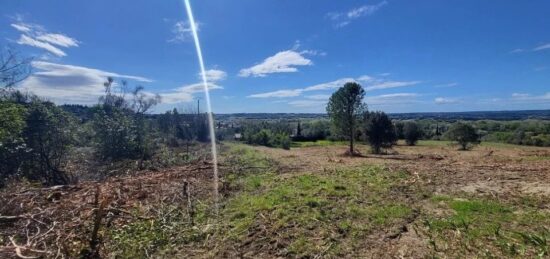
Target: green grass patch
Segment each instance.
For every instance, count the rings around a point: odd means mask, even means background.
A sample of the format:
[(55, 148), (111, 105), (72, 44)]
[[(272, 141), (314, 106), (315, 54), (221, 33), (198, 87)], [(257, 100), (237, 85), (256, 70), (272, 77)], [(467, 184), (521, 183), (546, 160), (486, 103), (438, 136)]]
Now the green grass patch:
[(365, 166), (357, 168), (332, 171), (322, 175), (314, 174), (306, 174), (283, 178), (275, 174), (250, 175), (243, 178), (246, 188), (227, 202), (222, 212), (225, 224), (224, 234), (234, 242), (241, 243), (261, 237), (262, 242), (269, 244), (286, 240), (284, 246), (289, 248), (286, 256), (309, 257), (322, 254), (336, 256), (352, 253), (362, 245), (361, 240), (376, 230), (384, 229), (404, 221), (412, 214), (413, 210), (404, 202), (392, 194), (392, 188), (398, 185), (407, 175), (401, 172), (391, 172), (381, 167)]
[(431, 241), (435, 251), (456, 254), (472, 254), (483, 257), (517, 256), (522, 257), (547, 256), (549, 247), (548, 241), (550, 234), (547, 227), (550, 223), (550, 214), (539, 212), (535, 209), (518, 208), (492, 200), (480, 199), (459, 199), (446, 196), (432, 196), (431, 201), (452, 212), (450, 215), (441, 217), (429, 217), (425, 219), (424, 224), (428, 231), (428, 236), (432, 237)]
[(118, 228), (112, 228), (108, 230), (106, 234), (109, 239), (109, 251), (115, 251), (112, 255), (113, 257), (128, 258), (143, 258), (148, 257), (154, 254), (159, 255), (165, 253), (171, 253), (175, 245), (183, 245), (203, 242), (208, 235), (212, 233), (213, 229), (207, 227), (209, 218), (212, 218), (209, 211), (211, 206), (204, 204), (198, 204), (196, 208), (195, 225), (191, 224), (185, 208), (172, 205), (168, 205), (159, 207), (158, 216), (148, 220), (141, 219)]
[(323, 140), (319, 140), (317, 141), (295, 141), (291, 143), (291, 147), (302, 147), (300, 148), (307, 147), (318, 147), (329, 146), (346, 145), (350, 143), (346, 141), (337, 141)]

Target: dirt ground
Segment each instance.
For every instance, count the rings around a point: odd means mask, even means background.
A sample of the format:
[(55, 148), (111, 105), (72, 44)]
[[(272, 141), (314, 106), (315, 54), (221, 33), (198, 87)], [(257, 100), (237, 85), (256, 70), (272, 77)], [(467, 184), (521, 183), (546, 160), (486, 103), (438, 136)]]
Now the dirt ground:
[(339, 145), (299, 148), (288, 150), (270, 148), (258, 146), (254, 148), (280, 161), (285, 171), (292, 174), (303, 172), (321, 172), (333, 168), (355, 166), (365, 164), (378, 164), (393, 168), (406, 170), (431, 183), (436, 189), (437, 193), (447, 194), (461, 191), (474, 193), (509, 196), (529, 194), (550, 197), (550, 148), (545, 148), (509, 145), (484, 145), (476, 147), (468, 151), (460, 151), (454, 146), (440, 144), (434, 145), (430, 143), (426, 144), (421, 142), (416, 146), (397, 145), (385, 155), (374, 155), (368, 154), (368, 147), (364, 145), (358, 145), (357, 149), (366, 155), (359, 157), (351, 157), (342, 155), (347, 147)]
[[(397, 145), (385, 155), (370, 155), (366, 145), (360, 145), (356, 148), (364, 155), (357, 157), (342, 156), (347, 146), (340, 145), (316, 146), (286, 150), (261, 147), (254, 147), (257, 151), (268, 154), (286, 166), (285, 171), (287, 175), (330, 171), (335, 168), (344, 168), (352, 166), (375, 165), (382, 165), (393, 170), (404, 170), (413, 176), (411, 181), (428, 190), (431, 195), (447, 195), (453, 197), (467, 195), (471, 197), (486, 197), (496, 200), (520, 200), (530, 196), (540, 201), (536, 206), (539, 212), (550, 212), (550, 203), (543, 200), (550, 201), (550, 148), (545, 148), (492, 144), (478, 146), (469, 151), (459, 151), (455, 146), (439, 143), (421, 142), (416, 146)], [(365, 258), (417, 258), (432, 257), (427, 236), (417, 231), (415, 227), (419, 224), (417, 220), (406, 225), (406, 229), (395, 239), (382, 238), (388, 233), (383, 232), (373, 236), (361, 253)], [(453, 214), (426, 200), (413, 200), (414, 206), (426, 214), (438, 215)], [(447, 257), (447, 251), (434, 255)], [(464, 253), (455, 251), (455, 255)], [(541, 226), (546, 229), (550, 226)]]
[[(189, 222), (191, 206), (206, 207), (212, 200), (211, 163), (200, 161), (191, 165), (109, 178), (101, 182), (85, 181), (76, 185), (42, 188), (28, 184), (15, 185), (0, 191), (0, 257), (4, 258), (116, 257), (128, 257), (130, 254), (120, 254), (116, 245), (134, 245), (148, 257), (148, 247), (140, 242), (157, 246), (160, 239), (172, 250), (166, 255), (157, 255), (152, 257), (180, 256), (204, 258), (221, 257), (300, 257), (296, 254), (282, 253), (287, 247), (265, 241), (271, 238), (260, 233), (279, 230), (270, 228), (268, 214), (260, 213), (252, 218), (254, 230), (248, 229), (250, 235), (244, 243), (229, 242), (225, 231), (216, 228), (205, 211), (197, 210), (196, 222)], [(358, 247), (355, 255), (365, 258), (417, 258), (467, 254), (477, 256), (476, 251), (447, 249), (434, 252), (430, 246), (431, 238), (418, 226), (422, 224), (420, 215), (445, 216), (452, 214), (448, 208), (433, 202), (433, 197), (485, 197), (501, 201), (523, 201), (527, 198), (536, 200), (534, 207), (535, 211), (550, 212), (550, 180), (550, 149), (496, 144), (485, 144), (468, 151), (459, 151), (445, 143), (421, 142), (416, 146), (397, 145), (385, 155), (370, 155), (366, 145), (358, 145), (358, 150), (365, 155), (358, 157), (343, 156), (347, 146), (340, 144), (294, 148), (287, 150), (257, 146), (247, 148), (276, 162), (277, 166), (270, 184), (304, 175), (322, 175), (327, 178), (337, 169), (379, 165), (391, 172), (403, 171), (408, 175), (384, 194), (395, 195), (396, 201), (410, 203), (411, 212), (391, 225), (371, 231)], [(236, 160), (224, 160), (225, 152), (222, 144), (220, 199), (228, 208), (242, 190), (233, 190), (225, 174), (231, 171), (263, 170), (267, 167), (262, 163), (236, 168)], [(454, 237), (461, 236), (461, 227), (449, 233)], [(548, 249), (548, 242), (543, 238), (542, 244), (536, 239), (542, 249)], [(139, 232), (117, 231), (131, 225), (135, 227), (130, 230)], [(253, 197), (262, 193), (254, 191), (242, 197)], [(173, 236), (156, 237), (157, 233), (172, 233)], [(305, 255), (301, 257), (335, 257), (319, 254), (315, 256)], [(185, 184), (192, 188), (187, 197)], [(221, 223), (220, 226), (231, 227), (231, 223)], [(99, 230), (94, 237), (95, 225)], [(445, 202), (461, 201), (457, 198)], [(143, 231), (141, 223), (147, 226)], [(259, 242), (257, 235), (264, 241)]]

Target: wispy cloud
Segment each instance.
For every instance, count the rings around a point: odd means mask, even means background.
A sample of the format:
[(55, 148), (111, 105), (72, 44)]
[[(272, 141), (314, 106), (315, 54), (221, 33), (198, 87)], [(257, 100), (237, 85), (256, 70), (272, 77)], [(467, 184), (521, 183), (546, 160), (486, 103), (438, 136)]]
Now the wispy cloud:
[[(369, 106), (371, 105), (375, 107), (381, 107), (389, 105), (397, 105), (408, 104), (419, 101), (416, 98), (420, 96), (419, 94), (415, 93), (395, 93), (391, 94), (387, 94), (372, 96), (366, 96), (365, 101)], [(314, 95), (310, 96), (306, 96), (304, 100), (297, 100), (289, 101), (288, 104), (295, 107), (304, 108), (317, 108), (317, 110), (322, 110), (326, 105), (330, 96), (331, 95)]]
[(322, 106), (326, 105), (327, 101), (315, 100), (295, 100), (297, 101), (292, 101), (288, 102), (288, 104), (295, 107), (304, 108), (315, 108), (324, 107)]
[(305, 92), (314, 91), (332, 90), (343, 86), (346, 82), (354, 82), (362, 84), (366, 92), (367, 91), (371, 91), (394, 88), (410, 86), (419, 84), (423, 81), (397, 81), (384, 78), (378, 78), (366, 75), (364, 75), (357, 78), (345, 78), (301, 88), (293, 89), (285, 89), (269, 92), (250, 95), (247, 97), (256, 98), (277, 98), (296, 97)]
[(279, 52), (274, 55), (267, 58), (260, 63), (251, 67), (247, 68), (241, 69), (238, 75), (241, 77), (264, 77), (269, 74), (276, 73), (283, 73), (296, 72), (298, 71), (297, 66), (308, 66), (313, 65), (313, 61), (302, 56), (307, 53), (301, 53), (294, 50), (287, 50)]
[(433, 87), (440, 88), (444, 88), (455, 87), (459, 85), (459, 83), (453, 82), (451, 83), (449, 83), (436, 85)]
[(248, 97), (251, 98), (277, 98), (296, 97), (301, 95), (301, 93), (305, 90), (301, 89), (295, 89), (293, 90), (280, 90), (269, 92), (262, 93), (249, 95)]
[[(97, 103), (98, 98), (104, 94), (104, 88), (103, 83), (106, 81), (107, 77), (111, 77), (145, 83), (153, 82), (153, 80), (145, 77), (116, 73), (88, 67), (60, 64), (42, 61), (35, 61), (31, 64), (37, 71), (21, 83), (20, 90), (32, 92), (42, 97), (46, 98), (59, 104), (70, 103), (84, 104), (88, 105)], [(159, 93), (163, 103), (171, 104), (192, 101), (194, 94), (201, 93), (205, 90), (203, 84), (199, 83), (188, 84), (163, 92)], [(218, 83), (225, 79), (225, 71), (212, 69), (207, 71), (208, 83), (209, 90), (224, 89)], [(150, 91), (145, 94), (154, 95)]]
[[(171, 90), (166, 92), (160, 93), (163, 103), (173, 104), (177, 103), (188, 102), (193, 100), (193, 95), (197, 93), (204, 93), (204, 86), (202, 82), (197, 83), (184, 85)], [(218, 69), (211, 69), (206, 71), (207, 82), (208, 82), (207, 86), (209, 91), (214, 90), (223, 89), (223, 87), (219, 85), (219, 82), (226, 79), (226, 72)], [(224, 96), (223, 99), (229, 99)]]
[(21, 45), (25, 45), (34, 47), (39, 48), (45, 50), (54, 55), (58, 57), (63, 57), (67, 55), (64, 50), (60, 49), (63, 48), (78, 47), (80, 42), (73, 38), (63, 34), (59, 33), (49, 33), (43, 26), (36, 24), (24, 23), (20, 16), (15, 23), (10, 24), (13, 28), (22, 33), (19, 38), (16, 42)]
[(550, 43), (546, 43), (548, 44), (545, 44), (538, 46), (534, 48), (533, 47), (533, 51), (539, 51), (543, 50), (550, 49)]
[(305, 98), (315, 100), (328, 100), (331, 96), (332, 95), (324, 94), (319, 94), (317, 95), (313, 95), (305, 96)]
[(509, 100), (516, 102), (525, 102), (544, 103), (550, 103), (550, 92), (546, 92), (545, 94), (539, 95), (535, 95), (524, 93), (513, 93), (511, 99)]
[(364, 16), (369, 16), (377, 12), (379, 9), (388, 4), (386, 0), (374, 5), (364, 5), (350, 10), (346, 12), (332, 12), (327, 14), (326, 17), (333, 21), (334, 27), (339, 28), (343, 27), (349, 24), (354, 20)]
[[(188, 41), (193, 38), (192, 37), (192, 31), (190, 25), (188, 21), (176, 21), (172, 26), (172, 36), (168, 41), (168, 42), (173, 43), (180, 43)], [(196, 26), (197, 31), (199, 31), (202, 26), (202, 23), (197, 21), (195, 24)]]
[(44, 97), (57, 103), (69, 103), (92, 104), (97, 102), (99, 96), (103, 95), (104, 91), (103, 83), (105, 82), (107, 77), (112, 77), (137, 81), (140, 82), (152, 82), (152, 80), (144, 77), (128, 75), (105, 71), (99, 69), (40, 61), (35, 61), (30, 64), (39, 72), (33, 73), (30, 77), (23, 81), (20, 86), (20, 90), (29, 91), (39, 96)]
[[(206, 78), (208, 82), (213, 82), (225, 80), (227, 76), (227, 74), (225, 71), (217, 69), (211, 69), (205, 71)], [(199, 75), (200, 77), (200, 72)]]
[(399, 103), (409, 103), (416, 100), (414, 99), (421, 95), (415, 93), (394, 93), (390, 94), (386, 94), (374, 96), (367, 96), (365, 99), (366, 103), (370, 105), (387, 105)]
[(59, 57), (63, 57), (66, 56), (66, 53), (60, 49), (54, 46), (49, 43), (41, 41), (23, 34), (20, 37), (17, 41), (18, 44), (22, 45), (26, 45), (43, 49)]
[[(193, 83), (195, 84), (186, 85), (173, 89), (169, 92), (159, 93), (162, 99), (162, 102), (165, 103), (172, 104), (184, 102), (188, 102), (193, 100), (193, 94), (198, 93), (204, 92), (204, 87), (202, 83)], [(210, 82), (208, 84), (208, 89), (211, 90), (222, 89), (224, 88), (216, 83)]]
[(435, 103), (440, 105), (447, 104), (454, 104), (459, 102), (459, 100), (455, 98), (442, 97), (438, 97), (434, 99), (434, 101)]

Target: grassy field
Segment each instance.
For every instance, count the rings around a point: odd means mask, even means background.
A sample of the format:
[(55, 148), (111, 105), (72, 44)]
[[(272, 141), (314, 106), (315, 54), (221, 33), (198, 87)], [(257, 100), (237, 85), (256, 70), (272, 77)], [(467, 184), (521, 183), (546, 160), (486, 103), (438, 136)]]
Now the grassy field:
[[(343, 257), (382, 258), (541, 258), (549, 257), (550, 221), (550, 149), (484, 143), (470, 151), (459, 151), (447, 142), (421, 141), (417, 147), (399, 145), (386, 155), (368, 155), (369, 146), (358, 144), (362, 157), (343, 157), (347, 143), (337, 142), (301, 143), (290, 150), (226, 143), (220, 146), (220, 170), (219, 205), (213, 202), (211, 172), (206, 161), (193, 166), (107, 180), (99, 186), (110, 208), (100, 226), (103, 257), (137, 258), (148, 257), (237, 258), (339, 258)], [(40, 211), (64, 209), (68, 215), (82, 208), (82, 204), (73, 200), (85, 200), (94, 193), (94, 185), (83, 183), (63, 193), (58, 204), (45, 201), (41, 204), (32, 203), (33, 208), (41, 207)], [(93, 212), (83, 211), (83, 225), (71, 226), (70, 243), (62, 248), (65, 254), (77, 257), (87, 245)], [(69, 218), (49, 219), (52, 224), (71, 222)], [(41, 196), (48, 197), (56, 192), (47, 190)], [(23, 242), (22, 237), (14, 242)]]

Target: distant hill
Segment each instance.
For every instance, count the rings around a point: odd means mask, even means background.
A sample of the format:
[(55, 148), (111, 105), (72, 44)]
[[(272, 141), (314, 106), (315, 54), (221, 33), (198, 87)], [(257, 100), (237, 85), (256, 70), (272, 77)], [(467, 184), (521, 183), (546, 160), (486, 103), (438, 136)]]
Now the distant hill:
[[(480, 120), (484, 119), (495, 120), (514, 120), (535, 119), (550, 120), (550, 110), (523, 110), (519, 111), (481, 111), (459, 112), (430, 112), (408, 113), (390, 113), (389, 116), (394, 119), (399, 119), (403, 120), (412, 119), (427, 119), (450, 120)], [(273, 119), (304, 119), (327, 118), (327, 114), (319, 113), (236, 113), (232, 114), (216, 114), (215, 117), (220, 120), (243, 119), (254, 119), (258, 120)]]
[(480, 120), (484, 119), (497, 120), (512, 120), (537, 119), (550, 120), (550, 110), (523, 110), (519, 111), (482, 111), (460, 112), (438, 112), (416, 113), (398, 113), (390, 114), (390, 117), (397, 119), (429, 119), (452, 120)]
[[(454, 120), (480, 120), (484, 119), (495, 120), (516, 120), (533, 119), (550, 120), (550, 110), (521, 110), (519, 111), (480, 111), (458, 112), (428, 112), (406, 113), (390, 113), (389, 116), (394, 119), (406, 120), (411, 119), (421, 119)], [(215, 119), (223, 121), (238, 119), (261, 120), (296, 119), (311, 119), (328, 118), (327, 114), (321, 113), (233, 113), (231, 114), (215, 114)], [(92, 116), (90, 107), (81, 105), (60, 105), (63, 109), (74, 114), (83, 121), (89, 120)], [(152, 118), (159, 114), (151, 114)]]

